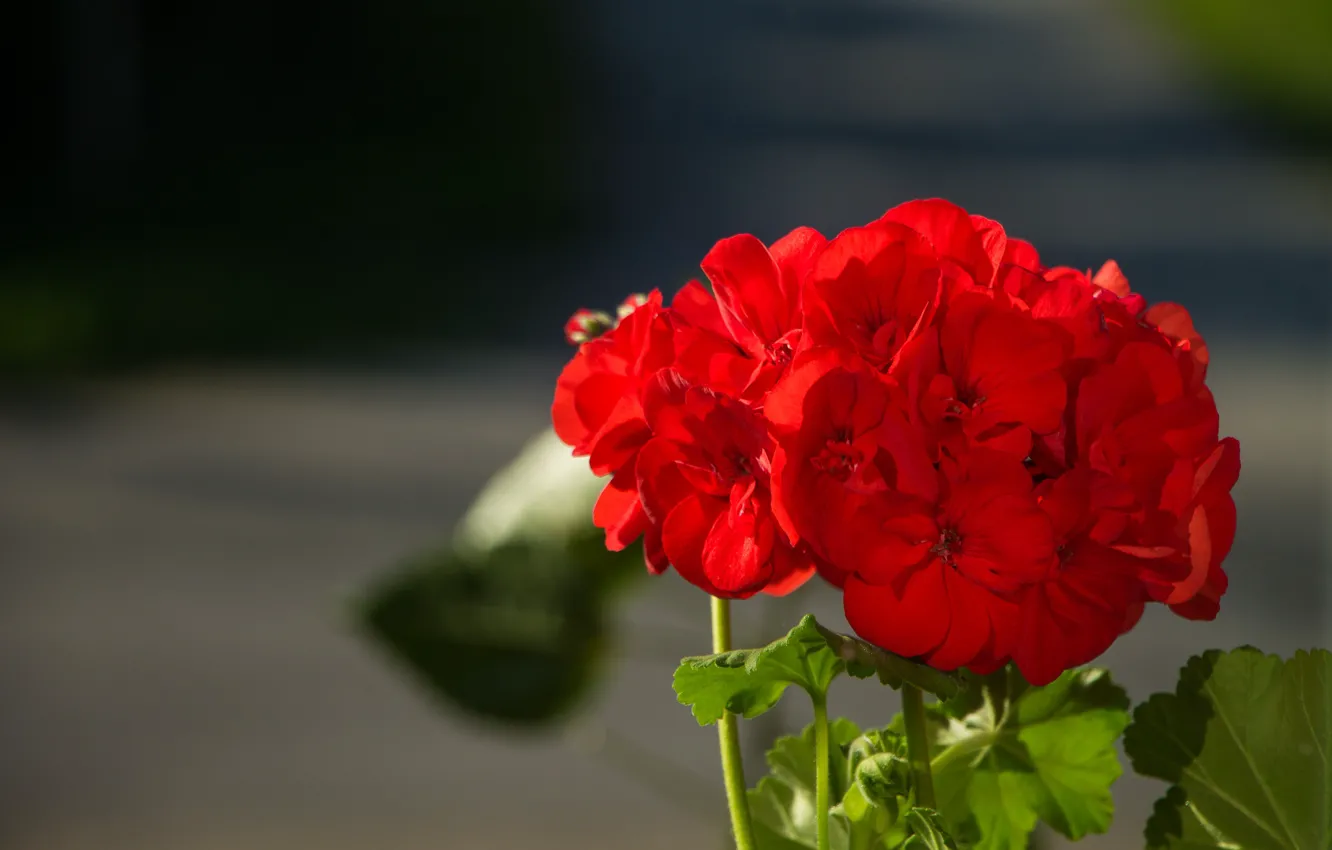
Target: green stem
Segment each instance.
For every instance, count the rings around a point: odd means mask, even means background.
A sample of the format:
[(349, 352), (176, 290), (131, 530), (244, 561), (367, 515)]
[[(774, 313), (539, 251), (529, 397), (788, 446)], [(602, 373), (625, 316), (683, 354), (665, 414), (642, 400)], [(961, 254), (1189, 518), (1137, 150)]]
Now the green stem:
[(830, 806), (830, 735), (825, 696), (813, 697), (815, 742), (817, 843), (818, 850), (830, 850), (829, 814)]
[(994, 745), (1000, 739), (996, 733), (981, 733), (949, 746), (932, 758), (930, 764), (932, 772), (940, 772), (957, 760), (974, 754)]
[[(755, 850), (756, 846), (748, 804), (737, 718), (734, 714), (727, 711), (718, 722), (721, 761), (732, 825), (737, 850)], [(728, 652), (731, 648), (730, 600), (713, 597), (711, 610), (712, 616), (713, 653)]]
[(909, 760), (913, 772), (917, 806), (936, 808), (936, 803), (930, 762), (929, 745), (924, 708), (923, 693), (919, 688), (909, 683), (904, 683), (901, 691)]

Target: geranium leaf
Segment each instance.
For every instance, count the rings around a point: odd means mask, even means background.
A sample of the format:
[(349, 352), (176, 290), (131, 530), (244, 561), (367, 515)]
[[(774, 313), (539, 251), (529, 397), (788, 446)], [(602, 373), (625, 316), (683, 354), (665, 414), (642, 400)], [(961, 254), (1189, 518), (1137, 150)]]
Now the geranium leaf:
[(1182, 670), (1175, 693), (1157, 693), (1135, 710), (1124, 744), (1137, 772), (1175, 783), (1169, 793), (1159, 801), (1146, 831), (1149, 848), (1242, 847), (1246, 850), (1326, 850), (1332, 838), (1332, 654), (1326, 650), (1300, 651), (1287, 661), (1248, 647), (1229, 652), (1211, 651), (1190, 659)]
[[(747, 794), (760, 850), (787, 850), (794, 847), (817, 848), (814, 729), (811, 724), (800, 735), (780, 737), (766, 756), (769, 773)], [(844, 791), (840, 778), (846, 774), (844, 749), (860, 734), (857, 726), (849, 720), (837, 719), (830, 724), (830, 757), (831, 799), (840, 799)], [(850, 850), (848, 825), (834, 817), (830, 823), (830, 837), (834, 850)]]
[(1109, 787), (1122, 771), (1113, 745), (1128, 722), (1128, 698), (1103, 669), (1068, 670), (1052, 684), (1039, 688), (1030, 686), (1010, 667), (986, 678), (974, 677), (970, 687), (951, 702), (931, 708), (935, 743), (935, 783), (939, 809), (953, 834), (975, 834), (979, 848), (1023, 848), (1038, 819), (1073, 840), (1108, 828), (1114, 809)]
[(774, 706), (788, 686), (797, 685), (812, 695), (825, 695), (832, 680), (844, 671), (862, 678), (878, 672), (882, 680), (899, 687), (903, 680), (927, 683), (931, 692), (956, 693), (961, 681), (952, 674), (939, 672), (822, 627), (808, 614), (787, 635), (759, 649), (748, 649), (683, 659), (674, 676), (674, 686), (680, 703), (692, 706), (694, 715), (701, 725), (713, 723), (727, 711), (746, 717), (758, 716)]
[(812, 695), (825, 695), (833, 678), (844, 670), (844, 663), (828, 646), (812, 615), (807, 615), (788, 634), (762, 648), (684, 658), (674, 674), (674, 688), (680, 703), (692, 706), (693, 714), (701, 725), (713, 724), (728, 711), (748, 718), (762, 714), (775, 705), (788, 685), (797, 685)]
[(528, 726), (548, 723), (571, 710), (598, 675), (605, 645), (604, 610), (608, 596), (630, 577), (642, 574), (641, 552), (607, 553), (599, 531), (591, 524), (591, 507), (602, 484), (549, 432), (535, 440), (485, 487), (449, 544), (411, 558), (377, 582), (356, 602), (355, 615), (361, 629), (445, 703), (481, 718)]
[(1187, 794), (1178, 786), (1172, 786), (1164, 796), (1156, 801), (1145, 828), (1145, 834), (1148, 848), (1170, 847), (1176, 850), (1201, 850), (1236, 846), (1209, 825), (1204, 825), (1197, 815), (1197, 811), (1187, 802)]

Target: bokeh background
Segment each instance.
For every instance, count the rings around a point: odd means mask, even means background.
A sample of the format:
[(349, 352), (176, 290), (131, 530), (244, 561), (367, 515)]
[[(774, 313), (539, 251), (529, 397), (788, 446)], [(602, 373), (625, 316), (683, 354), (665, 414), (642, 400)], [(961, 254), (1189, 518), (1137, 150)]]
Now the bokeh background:
[[(683, 284), (716, 238), (747, 230), (769, 241), (803, 223), (833, 234), (914, 196), (944, 196), (1001, 221), (1053, 262), (1093, 268), (1113, 256), (1150, 300), (1183, 300), (1210, 341), (1223, 430), (1242, 439), (1244, 459), (1231, 589), (1216, 624), (1185, 624), (1155, 610), (1105, 657), (1136, 699), (1169, 687), (1189, 651), (1250, 643), (1275, 652), (1328, 643), (1329, 284), (1332, 280), (1332, 4), (1314, 0), (974, 0), (473, 0), (295, 1), (17, 0), (0, 14), (0, 346), (0, 847), (110, 850), (723, 847), (725, 829), (713, 732), (698, 729), (668, 687), (676, 660), (707, 648), (705, 601), (673, 577), (638, 583), (616, 609), (604, 674), (567, 721), (524, 734), (433, 703), (350, 626), (344, 600), (405, 556), (441, 541), (488, 476), (545, 425), (553, 379), (566, 356), (559, 325), (576, 306), (610, 307), (627, 292)], [(789, 600), (740, 605), (738, 639), (754, 644), (782, 632), (806, 609), (839, 623), (837, 599), (817, 588)], [(1126, 777), (1118, 784), (1121, 818), (1092, 848), (1132, 848), (1160, 784)], [(833, 707), (863, 722), (884, 721), (896, 697), (867, 684), (841, 684)], [(746, 728), (753, 779), (765, 741), (808, 720), (796, 699)]]

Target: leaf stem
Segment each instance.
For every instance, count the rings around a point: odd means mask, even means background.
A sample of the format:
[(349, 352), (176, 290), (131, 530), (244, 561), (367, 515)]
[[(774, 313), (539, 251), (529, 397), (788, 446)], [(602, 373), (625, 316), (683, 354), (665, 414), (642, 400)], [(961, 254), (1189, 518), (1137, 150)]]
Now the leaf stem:
[[(756, 846), (748, 804), (738, 726), (738, 718), (728, 710), (718, 721), (721, 762), (734, 836), (737, 850), (755, 850)], [(711, 604), (713, 648), (714, 653), (728, 652), (731, 648), (730, 600), (712, 597)]]
[(959, 759), (976, 753), (996, 745), (1000, 740), (1000, 734), (995, 732), (978, 733), (959, 742), (949, 745), (931, 759), (930, 764), (932, 773), (941, 771)]
[(813, 696), (815, 742), (817, 850), (830, 850), (829, 820), (830, 816), (830, 733), (825, 696)]
[(930, 761), (928, 736), (924, 708), (923, 693), (921, 689), (909, 683), (904, 683), (901, 690), (908, 754), (913, 774), (917, 805), (932, 809), (937, 807), (935, 797)]

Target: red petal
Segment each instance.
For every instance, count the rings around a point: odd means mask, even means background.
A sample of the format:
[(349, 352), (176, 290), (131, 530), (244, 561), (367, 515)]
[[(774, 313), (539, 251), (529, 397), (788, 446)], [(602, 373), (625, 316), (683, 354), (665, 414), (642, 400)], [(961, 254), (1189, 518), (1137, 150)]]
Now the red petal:
[(946, 610), (948, 598), (942, 573), (943, 566), (936, 560), (911, 574), (902, 584), (900, 590), (890, 585), (870, 585), (854, 577), (848, 578), (844, 592), (844, 610), (848, 621), (857, 634), (875, 645), (904, 656), (921, 656), (937, 648), (946, 638), (949, 624), (946, 616), (939, 615)]
[(1001, 224), (985, 217), (972, 214), (970, 218), (973, 227), (981, 239), (981, 243), (993, 267), (997, 269), (1003, 261), (1009, 240), (1004, 229)]
[(1212, 563), (1212, 538), (1206, 510), (1201, 506), (1197, 506), (1190, 517), (1188, 525), (1188, 537), (1190, 553), (1190, 571), (1187, 577), (1176, 583), (1172, 591), (1165, 601), (1167, 604), (1174, 605), (1182, 603), (1192, 598), (1202, 589)]
[(562, 371), (557, 381), (555, 395), (552, 407), (552, 420), (555, 432), (563, 442), (576, 449), (580, 447), (592, 431), (577, 410), (576, 397), (578, 389), (591, 375), (588, 359), (580, 354), (571, 359)]
[(768, 251), (780, 270), (783, 294), (790, 311), (786, 319), (786, 328), (793, 328), (798, 324), (801, 310), (801, 294), (804, 282), (813, 266), (818, 254), (827, 244), (828, 240), (815, 229), (808, 227), (799, 227), (772, 244)]
[(1026, 241), (1009, 237), (1006, 244), (1004, 256), (1002, 262), (1039, 272), (1042, 268), (1038, 253), (1032, 244)]
[(716, 293), (723, 320), (732, 338), (753, 353), (761, 354), (766, 344), (778, 340), (789, 328), (792, 310), (783, 291), (780, 269), (762, 242), (752, 235), (742, 234), (718, 242), (701, 263)]
[(1129, 284), (1118, 263), (1113, 260), (1107, 260), (1092, 278), (1092, 283), (1097, 286), (1110, 292), (1121, 299), (1131, 295)]
[(911, 201), (889, 210), (879, 221), (901, 223), (921, 233), (934, 247), (939, 257), (952, 259), (971, 274), (977, 284), (987, 285), (993, 280), (994, 266), (970, 217), (962, 208), (948, 201), (936, 198)]
[(778, 597), (787, 595), (802, 586), (815, 573), (815, 560), (811, 553), (792, 548), (779, 541), (774, 545), (772, 554), (773, 574), (763, 589), (764, 594)]
[(721, 500), (694, 495), (681, 502), (671, 511), (662, 527), (662, 540), (663, 550), (678, 573), (686, 580), (710, 593), (715, 589), (705, 575), (703, 564), (703, 547), (709, 531), (718, 516), (725, 514), (725, 504)]
[(642, 410), (635, 396), (625, 396), (597, 433), (590, 438), (591, 450), (589, 461), (593, 473), (597, 475), (612, 474), (628, 464), (651, 434), (642, 415)]
[(791, 514), (791, 508), (788, 504), (788, 494), (798, 492), (798, 484), (789, 479), (794, 475), (789, 466), (788, 453), (780, 446), (776, 451), (772, 461), (770, 475), (771, 497), (771, 509), (776, 523), (785, 536), (788, 543), (794, 545), (799, 541), (800, 536)]
[(773, 542), (772, 524), (760, 522), (752, 499), (742, 498), (731, 505), (730, 509), (718, 515), (704, 543), (703, 560), (704, 573), (721, 595), (746, 594), (759, 590), (772, 575), (771, 553)]
[(593, 525), (606, 530), (606, 546), (611, 551), (621, 551), (639, 537), (647, 526), (647, 519), (641, 505), (635, 485), (635, 475), (632, 468), (626, 468), (617, 473), (606, 485), (594, 506), (593, 513)]
[(651, 521), (661, 524), (675, 505), (692, 494), (693, 490), (679, 471), (678, 464), (685, 459), (685, 454), (677, 444), (663, 438), (657, 437), (648, 441), (639, 452), (636, 463), (637, 485), (646, 514)]
[(945, 588), (948, 595), (946, 607), (937, 611), (936, 615), (949, 620), (948, 633), (941, 645), (926, 656), (927, 663), (941, 670), (952, 670), (970, 663), (991, 640), (992, 632), (988, 608), (996, 606), (1009, 605), (951, 569), (944, 568), (943, 572)]
[(666, 571), (670, 566), (669, 559), (665, 552), (662, 542), (662, 530), (660, 524), (649, 524), (644, 533), (644, 555), (646, 567), (651, 574), (658, 575)]
[(1067, 642), (1066, 636), (1073, 626), (1055, 613), (1056, 606), (1048, 597), (1046, 583), (1040, 583), (1027, 590), (1022, 600), (1018, 640), (1012, 658), (1027, 682), (1037, 686), (1049, 684), (1071, 666), (1064, 652)]
[(722, 336), (728, 336), (723, 321), (718, 303), (711, 293), (697, 280), (690, 280), (676, 295), (672, 301), (671, 308), (672, 312), (686, 321), (693, 327)]

